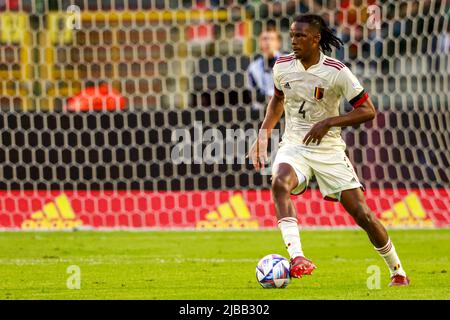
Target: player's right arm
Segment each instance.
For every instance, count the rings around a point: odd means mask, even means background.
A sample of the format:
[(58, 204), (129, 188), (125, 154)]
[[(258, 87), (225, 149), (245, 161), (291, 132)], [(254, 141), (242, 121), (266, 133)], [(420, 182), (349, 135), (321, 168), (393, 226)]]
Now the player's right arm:
[(279, 122), (284, 111), (284, 93), (275, 86), (275, 94), (270, 100), (267, 107), (267, 111), (264, 120), (260, 129), (258, 133), (258, 137), (250, 149), (249, 156), (252, 161), (254, 167), (258, 172), (268, 161), (267, 153), (268, 141), (269, 137), (270, 139), (271, 132), (278, 122)]

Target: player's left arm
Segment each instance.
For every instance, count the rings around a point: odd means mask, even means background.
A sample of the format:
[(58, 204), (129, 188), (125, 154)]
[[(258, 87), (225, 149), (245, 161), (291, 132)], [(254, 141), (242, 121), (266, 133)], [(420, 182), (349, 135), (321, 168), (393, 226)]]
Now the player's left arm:
[(357, 79), (352, 73), (349, 68), (346, 67), (341, 70), (337, 76), (334, 84), (336, 91), (346, 98), (354, 108), (352, 111), (346, 114), (328, 118), (316, 123), (305, 136), (303, 142), (307, 145), (310, 143), (315, 143), (320, 144), (321, 140), (332, 127), (341, 127), (357, 125), (364, 122), (374, 119), (376, 112), (375, 108), (368, 94), (361, 85)]
[(375, 108), (372, 102), (368, 96), (367, 99), (363, 102), (356, 108), (350, 112), (346, 114), (334, 117), (330, 117), (315, 124), (311, 129), (305, 136), (303, 142), (307, 145), (310, 143), (315, 143), (319, 144), (331, 127), (343, 127), (357, 125), (364, 122), (374, 119), (376, 112)]

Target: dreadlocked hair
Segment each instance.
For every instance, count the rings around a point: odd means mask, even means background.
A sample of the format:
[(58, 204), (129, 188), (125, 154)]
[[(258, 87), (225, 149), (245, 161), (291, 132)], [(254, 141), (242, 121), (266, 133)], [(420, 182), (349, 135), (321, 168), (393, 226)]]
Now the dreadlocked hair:
[(319, 43), (321, 47), (322, 51), (331, 52), (332, 50), (331, 45), (338, 49), (340, 49), (343, 43), (339, 38), (334, 35), (332, 30), (327, 26), (325, 20), (321, 16), (312, 14), (307, 14), (305, 15), (301, 15), (296, 17), (294, 21), (300, 23), (307, 23), (315, 27), (320, 31), (321, 39)]

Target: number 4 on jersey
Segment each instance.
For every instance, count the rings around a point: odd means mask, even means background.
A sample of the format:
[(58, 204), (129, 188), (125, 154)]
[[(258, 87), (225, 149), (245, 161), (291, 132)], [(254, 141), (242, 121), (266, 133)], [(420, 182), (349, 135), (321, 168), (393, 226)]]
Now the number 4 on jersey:
[(305, 119), (305, 115), (306, 111), (304, 110), (303, 109), (305, 102), (304, 100), (300, 107), (299, 112), (301, 115), (302, 113), (303, 119)]

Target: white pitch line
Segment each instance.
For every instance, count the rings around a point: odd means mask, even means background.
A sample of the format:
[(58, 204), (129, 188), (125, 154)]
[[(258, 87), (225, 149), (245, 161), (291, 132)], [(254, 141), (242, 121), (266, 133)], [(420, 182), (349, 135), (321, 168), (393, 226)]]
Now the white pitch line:
[(6, 259), (0, 259), (0, 265), (17, 265), (21, 266), (26, 265), (47, 265), (68, 263), (75, 264), (77, 263), (90, 265), (111, 264), (123, 265), (148, 263), (171, 264), (196, 263), (257, 263), (258, 259), (218, 259), (196, 258), (171, 258), (167, 259), (161, 258), (139, 258), (130, 260), (129, 257), (123, 256), (125, 257), (112, 257), (96, 258), (98, 257), (86, 258), (28, 258)]

